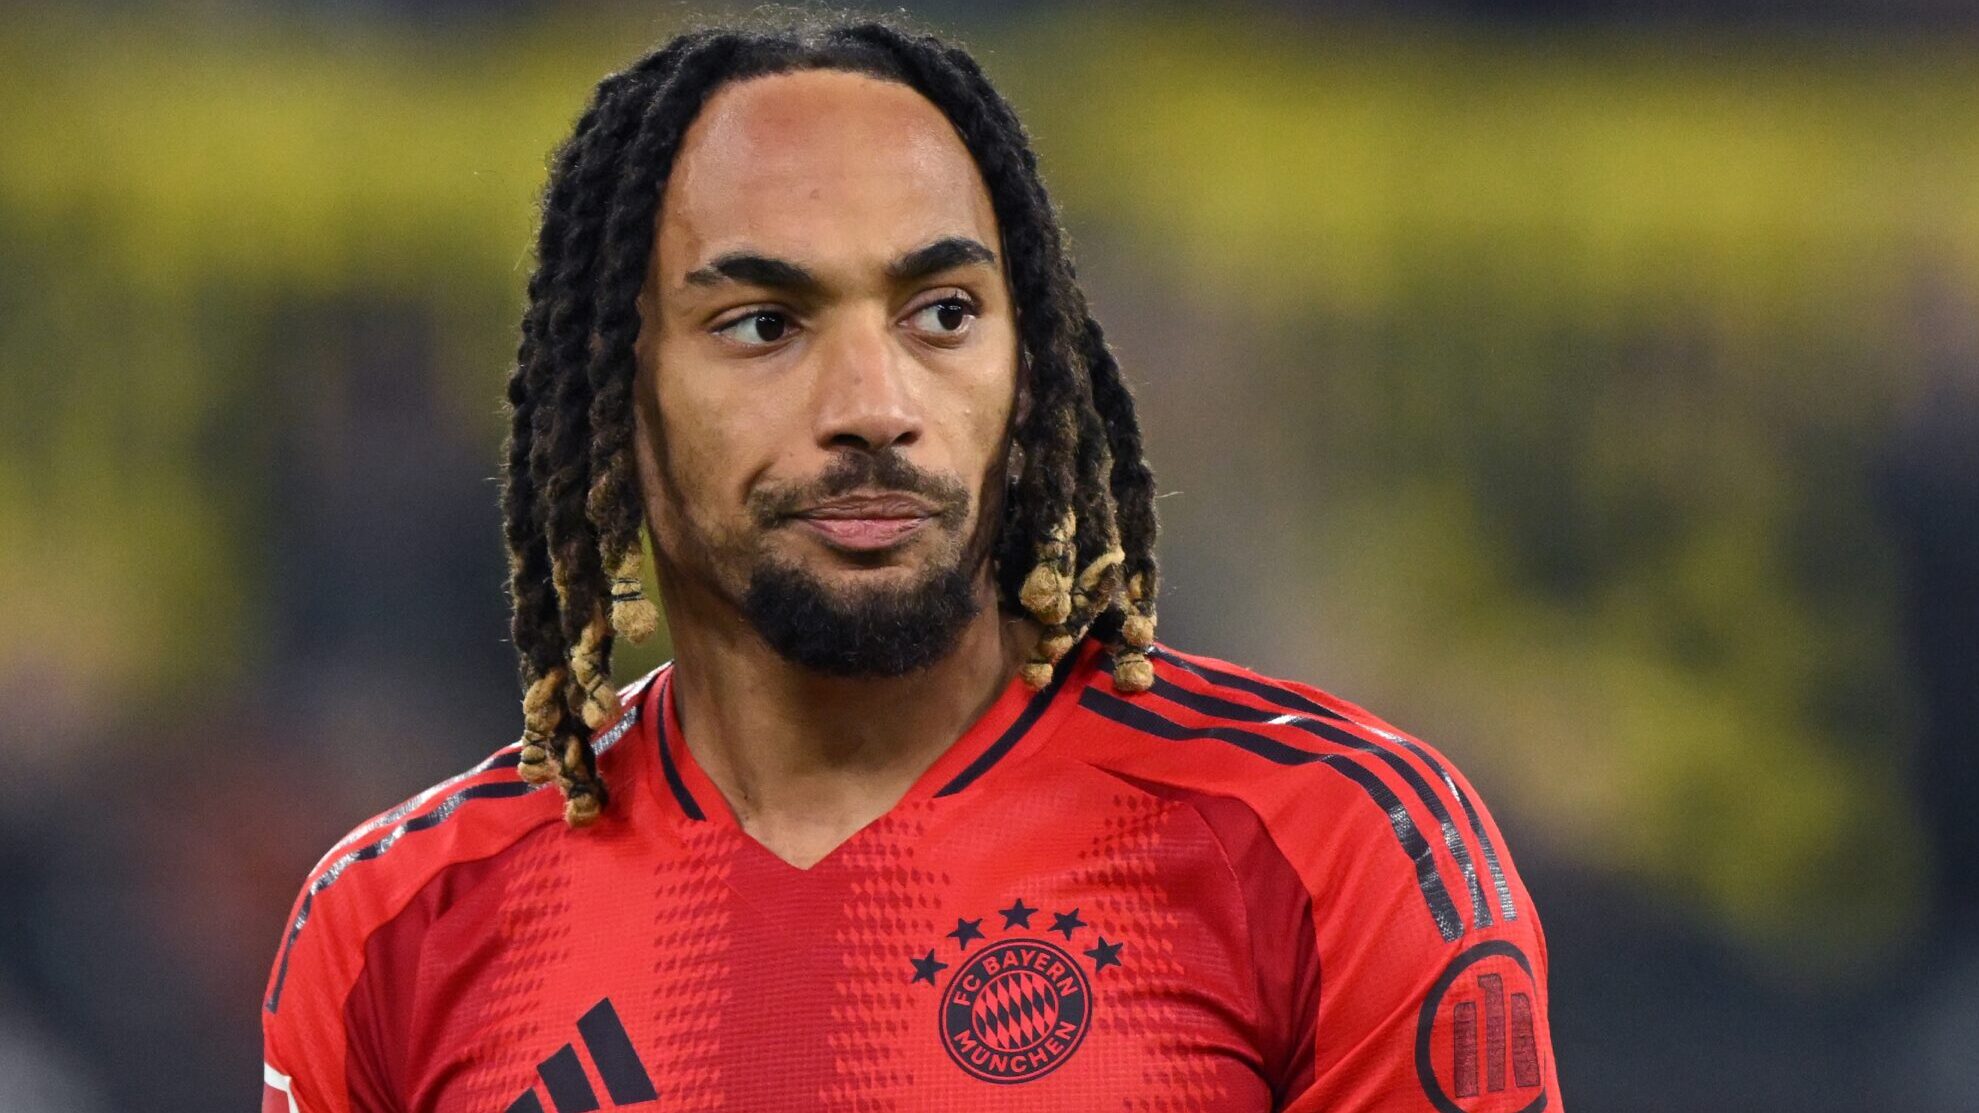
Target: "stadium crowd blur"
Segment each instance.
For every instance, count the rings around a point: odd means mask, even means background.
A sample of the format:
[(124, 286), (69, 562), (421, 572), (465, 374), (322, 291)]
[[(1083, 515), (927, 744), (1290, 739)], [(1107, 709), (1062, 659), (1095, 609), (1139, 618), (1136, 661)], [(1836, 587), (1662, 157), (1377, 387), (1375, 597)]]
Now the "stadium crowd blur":
[[(1512, 842), (1548, 928), (1559, 1076), (1572, 1108), (1607, 1110), (1970, 1110), (1979, 1090), (1979, 5), (1961, 1), (1279, 3), (1249, 5), (931, 4), (913, 9), (978, 48), (1031, 126), (1095, 304), (1138, 388), (1162, 489), (1165, 639), (1328, 687), (1438, 744), (1470, 773)], [(210, 2), (14, 4), (0, 29), (0, 769), (0, 1111), (250, 1108), (259, 1078), (259, 996), (296, 885), (342, 831), (509, 740), (518, 728), (495, 503), (500, 385), (512, 347), (544, 158), (598, 77), (711, 5)]]

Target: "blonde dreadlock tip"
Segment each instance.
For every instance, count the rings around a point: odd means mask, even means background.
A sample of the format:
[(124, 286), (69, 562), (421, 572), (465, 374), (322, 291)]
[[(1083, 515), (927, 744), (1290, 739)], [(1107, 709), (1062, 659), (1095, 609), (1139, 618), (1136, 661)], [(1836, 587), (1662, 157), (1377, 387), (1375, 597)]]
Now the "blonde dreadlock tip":
[(587, 725), (594, 730), (600, 729), (619, 717), (623, 709), (615, 690), (598, 673), (592, 672), (585, 678), (580, 712)]
[(1033, 614), (1042, 622), (1048, 625), (1063, 625), (1068, 621), (1073, 611), (1073, 602), (1070, 593), (1064, 593), (1052, 599), (1049, 606), (1034, 610)]
[(1076, 643), (1076, 639), (1069, 633), (1047, 635), (1039, 644), (1039, 651), (1052, 662), (1061, 661)]
[(616, 580), (638, 583), (643, 583), (641, 572), (644, 557), (639, 546), (636, 542), (632, 547), (625, 552), (612, 567), (611, 575)]
[(658, 628), (659, 618), (657, 607), (649, 600), (638, 599), (627, 601), (614, 602), (611, 608), (611, 621), (616, 634), (638, 644), (651, 637)]
[(589, 826), (599, 818), (601, 807), (597, 797), (589, 793), (576, 793), (568, 796), (565, 803), (565, 819), (568, 826), (578, 828)]
[(1150, 662), (1139, 653), (1124, 652), (1116, 657), (1112, 677), (1115, 690), (1125, 693), (1138, 693), (1151, 689), (1154, 679), (1154, 671)]
[(620, 717), (623, 709), (616, 692), (591, 659), (581, 656), (573, 659), (573, 666), (578, 678), (581, 691), (579, 711), (587, 726), (594, 730), (600, 729)]
[(1079, 574), (1077, 584), (1080, 591), (1092, 593), (1115, 567), (1119, 566), (1124, 560), (1124, 552), (1117, 546), (1098, 556)]
[(550, 752), (540, 747), (522, 747), (522, 753), (518, 753), (515, 771), (520, 778), (531, 784), (541, 784), (547, 780), (554, 780), (559, 769), (550, 762)]
[(1050, 682), (1054, 674), (1053, 663), (1046, 661), (1033, 660), (1026, 663), (1020, 671), (1023, 682), (1032, 689), (1037, 690), (1045, 688)]
[(1019, 593), (1020, 602), (1027, 610), (1049, 623), (1063, 622), (1063, 616), (1056, 618), (1045, 617), (1053, 608), (1061, 606), (1069, 608), (1070, 579), (1047, 563), (1041, 562), (1028, 573)]
[(525, 718), (533, 725), (544, 723), (546, 718), (552, 726), (556, 720), (549, 714), (556, 706), (566, 678), (565, 670), (560, 667), (552, 669), (532, 683), (526, 691), (523, 700)]
[(1146, 650), (1154, 644), (1155, 623), (1152, 617), (1141, 614), (1130, 614), (1123, 622), (1121, 633), (1122, 639), (1127, 643), (1141, 650)]

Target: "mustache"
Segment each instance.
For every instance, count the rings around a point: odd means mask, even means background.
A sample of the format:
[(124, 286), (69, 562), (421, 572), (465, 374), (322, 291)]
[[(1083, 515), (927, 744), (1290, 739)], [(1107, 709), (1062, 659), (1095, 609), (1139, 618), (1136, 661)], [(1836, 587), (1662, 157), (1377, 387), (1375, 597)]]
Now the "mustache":
[(872, 494), (906, 494), (923, 499), (937, 508), (937, 521), (946, 528), (957, 529), (966, 518), (970, 497), (968, 487), (954, 477), (937, 474), (912, 464), (894, 448), (877, 451), (843, 451), (816, 477), (808, 481), (762, 486), (748, 495), (748, 507), (758, 527), (768, 529), (820, 502), (856, 492)]

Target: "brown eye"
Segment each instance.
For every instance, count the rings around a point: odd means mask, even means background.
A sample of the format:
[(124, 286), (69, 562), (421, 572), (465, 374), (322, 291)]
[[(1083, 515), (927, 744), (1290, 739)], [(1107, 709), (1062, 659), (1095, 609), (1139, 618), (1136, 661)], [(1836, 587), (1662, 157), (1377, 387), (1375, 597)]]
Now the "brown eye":
[(965, 299), (957, 298), (949, 298), (926, 305), (916, 312), (911, 319), (919, 330), (947, 337), (960, 336), (966, 332), (970, 323), (977, 315), (973, 304)]
[(782, 339), (789, 328), (789, 323), (782, 313), (763, 311), (746, 315), (714, 331), (719, 334), (726, 335), (746, 345), (766, 345)]

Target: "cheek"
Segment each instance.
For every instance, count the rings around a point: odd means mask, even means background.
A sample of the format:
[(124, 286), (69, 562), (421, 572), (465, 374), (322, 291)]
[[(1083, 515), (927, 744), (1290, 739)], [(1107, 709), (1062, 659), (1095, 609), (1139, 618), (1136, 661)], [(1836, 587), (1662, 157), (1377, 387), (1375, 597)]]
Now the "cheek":
[(990, 396), (979, 399), (960, 416), (959, 440), (966, 446), (959, 455), (958, 463), (965, 479), (983, 473), (1000, 453), (1006, 432), (1009, 407), (1006, 399)]
[(969, 474), (980, 474), (1002, 450), (1014, 404), (1015, 378), (1012, 369), (1014, 354), (1008, 362), (987, 362), (971, 374), (950, 379), (947, 404), (959, 469)]
[(657, 406), (667, 440), (667, 457), (678, 493), (688, 512), (705, 521), (739, 514), (744, 498), (777, 457), (780, 432), (786, 428), (788, 418), (776, 409), (780, 393), (749, 389), (751, 385), (734, 375), (700, 374), (677, 358), (671, 365), (661, 362)]

